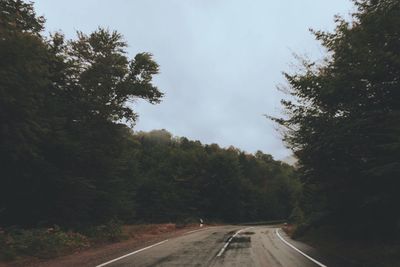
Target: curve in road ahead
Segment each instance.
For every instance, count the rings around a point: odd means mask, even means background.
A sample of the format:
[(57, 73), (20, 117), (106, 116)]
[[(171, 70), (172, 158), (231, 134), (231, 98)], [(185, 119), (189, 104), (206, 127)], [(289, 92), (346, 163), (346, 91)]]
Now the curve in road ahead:
[(98, 267), (153, 266), (222, 266), (289, 267), (316, 267), (314, 266), (326, 267), (314, 249), (302, 243), (291, 240), (284, 233), (274, 226), (256, 226), (252, 227), (236, 226), (219, 226), (207, 228), (199, 231), (193, 231), (185, 235), (170, 240), (166, 240), (153, 245), (133, 252), (111, 260), (98, 266)]

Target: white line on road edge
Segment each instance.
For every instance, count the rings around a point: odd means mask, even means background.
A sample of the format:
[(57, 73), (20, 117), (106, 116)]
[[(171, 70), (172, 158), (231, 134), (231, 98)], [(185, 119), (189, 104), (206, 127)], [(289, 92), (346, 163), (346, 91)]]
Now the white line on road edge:
[(318, 266), (323, 267), (327, 267), (327, 266), (316, 260), (306, 254), (288, 242), (279, 234), (278, 229), (276, 229), (276, 233), (277, 235), (285, 244), (289, 246), (296, 251), (305, 257), (318, 265)]
[(228, 246), (232, 240), (237, 235), (241, 232), (245, 230), (247, 230), (255, 227), (247, 227), (249, 228), (245, 228), (238, 231), (232, 236), (229, 238), (223, 247), (219, 252), (217, 255), (217, 257), (219, 257), (223, 254), (225, 250)]
[(140, 252), (151, 248), (162, 244), (163, 243), (167, 242), (169, 240), (165, 240), (160, 242), (159, 242), (150, 246), (140, 249), (130, 253), (117, 258), (101, 264), (96, 266), (97, 267), (101, 267), (109, 264), (124, 258), (138, 253)]

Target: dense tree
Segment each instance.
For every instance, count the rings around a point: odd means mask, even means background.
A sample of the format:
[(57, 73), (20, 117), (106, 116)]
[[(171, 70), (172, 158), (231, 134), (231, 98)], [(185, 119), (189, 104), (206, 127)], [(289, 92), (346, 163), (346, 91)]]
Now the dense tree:
[(328, 54), (323, 63), (319, 64), (304, 59), (304, 72), (285, 75), (289, 85), (288, 89), (295, 100), (283, 102), (289, 117), (275, 120), (287, 129), (285, 139), (299, 159), (299, 165), (305, 187), (302, 204), (309, 223), (328, 221), (354, 232), (365, 233), (366, 229), (374, 229), (375, 232), (387, 230), (400, 232), (398, 206), (400, 199), (397, 190), (399, 186), (400, 168), (400, 145), (399, 141), (400, 127), (400, 90), (399, 86), (400, 72), (400, 2), (396, 0), (364, 0), (355, 2), (358, 9), (353, 15), (353, 21), (350, 23), (338, 17), (336, 30), (332, 33), (313, 31), (316, 37), (326, 49)]
[[(22, 210), (29, 216), (36, 211), (26, 200), (35, 197), (34, 191), (39, 187), (38, 182), (33, 177), (35, 173), (41, 176), (44, 164), (41, 158), (40, 143), (41, 136), (46, 132), (42, 124), (43, 120), (40, 108), (43, 104), (51, 84), (51, 77), (49, 64), (50, 58), (46, 45), (40, 36), (40, 32), (43, 28), (44, 19), (36, 16), (31, 5), (18, 1), (1, 1), (0, 26), (0, 113), (1, 128), (0, 135), (0, 159), (2, 166), (2, 183), (0, 195), (0, 215), (6, 217), (21, 217)], [(21, 184), (26, 188), (20, 188)]]
[(123, 207), (118, 192), (122, 187), (122, 172), (126, 168), (124, 154), (126, 139), (126, 126), (118, 124), (122, 121), (134, 123), (136, 116), (130, 104), (135, 98), (141, 98), (153, 103), (158, 103), (163, 94), (151, 83), (152, 76), (158, 73), (158, 64), (152, 60), (151, 54), (143, 53), (136, 55), (132, 61), (127, 58), (125, 50), (126, 45), (120, 34), (102, 29), (97, 30), (88, 36), (78, 32), (78, 40), (67, 41), (59, 32), (48, 38), (41, 35), (44, 19), (36, 16), (32, 4), (17, 0), (2, 0), (0, 18), (0, 51), (2, 59), (0, 63), (0, 116), (1, 122), (0, 141), (1, 161), (3, 167), (1, 193), (0, 214), (2, 222), (24, 224), (56, 222), (72, 223), (89, 221), (95, 219), (101, 220)]

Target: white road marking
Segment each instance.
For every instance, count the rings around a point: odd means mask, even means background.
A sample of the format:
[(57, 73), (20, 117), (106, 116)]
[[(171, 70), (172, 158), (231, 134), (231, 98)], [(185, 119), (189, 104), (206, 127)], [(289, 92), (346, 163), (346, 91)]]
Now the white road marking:
[(234, 237), (235, 237), (241, 232), (245, 230), (247, 230), (255, 227), (247, 227), (249, 228), (244, 228), (238, 231), (232, 236), (230, 237), (222, 248), (217, 255), (217, 257), (219, 257), (223, 254), (225, 250), (228, 246)]
[(138, 253), (140, 252), (151, 248), (162, 244), (168, 241), (169, 240), (166, 240), (159, 242), (150, 246), (143, 248), (127, 254), (117, 258), (101, 264), (96, 266), (97, 267), (101, 267), (109, 264), (124, 258)]
[(282, 241), (287, 245), (305, 257), (318, 265), (318, 266), (323, 267), (327, 267), (327, 266), (316, 260), (306, 254), (288, 242), (279, 234), (278, 229), (276, 229), (276, 233), (277, 235), (280, 239)]

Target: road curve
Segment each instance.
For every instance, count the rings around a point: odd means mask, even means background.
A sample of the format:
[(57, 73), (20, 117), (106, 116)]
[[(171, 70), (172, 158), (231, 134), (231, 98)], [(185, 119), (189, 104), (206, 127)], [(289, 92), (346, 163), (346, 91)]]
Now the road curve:
[(230, 266), (281, 267), (306, 267), (325, 266), (324, 259), (318, 256), (315, 250), (304, 244), (289, 239), (282, 230), (280, 230), (275, 226), (256, 226), (252, 227), (240, 226), (218, 226), (203, 229), (199, 231), (191, 232), (179, 237), (158, 243), (152, 246), (124, 255), (116, 259), (110, 259), (110, 262), (104, 263), (98, 266), (116, 267), (135, 266), (139, 267), (144, 266)]

